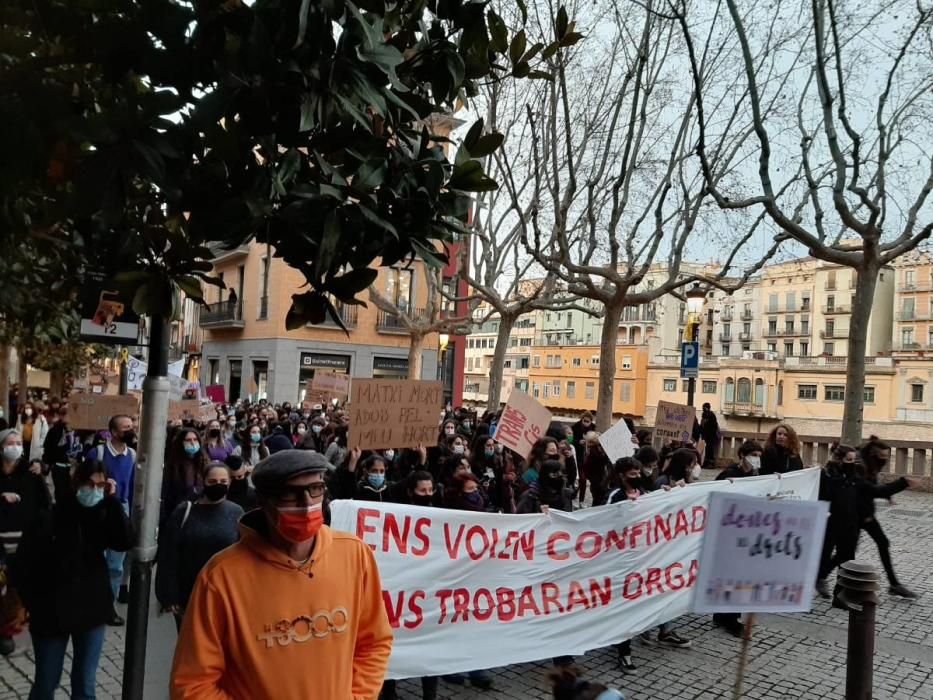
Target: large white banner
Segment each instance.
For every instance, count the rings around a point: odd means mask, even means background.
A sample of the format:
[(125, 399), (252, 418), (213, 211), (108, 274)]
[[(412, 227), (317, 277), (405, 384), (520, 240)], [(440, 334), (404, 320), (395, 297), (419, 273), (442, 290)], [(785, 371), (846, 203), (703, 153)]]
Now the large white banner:
[(634, 501), (568, 513), (552, 510), (546, 515), (503, 515), (354, 501), (332, 502), (332, 528), (355, 533), (374, 550), (381, 574), (384, 598), (395, 636), (388, 679), (454, 673), (584, 652), (629, 638), (690, 611), (711, 491), (723, 491), (763, 497), (816, 500), (820, 470), (811, 469), (790, 474), (708, 482), (648, 494)]

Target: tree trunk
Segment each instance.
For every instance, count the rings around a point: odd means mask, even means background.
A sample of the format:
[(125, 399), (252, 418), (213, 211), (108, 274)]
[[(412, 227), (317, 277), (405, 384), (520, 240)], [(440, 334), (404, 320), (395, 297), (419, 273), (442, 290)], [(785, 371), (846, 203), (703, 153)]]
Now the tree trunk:
[(624, 304), (616, 300), (605, 306), (601, 339), (599, 377), (596, 425), (600, 431), (607, 431), (612, 426), (614, 395), (614, 382), (616, 371), (616, 351), (619, 323), (623, 312)]
[(490, 369), (487, 402), (487, 410), (491, 412), (498, 411), (502, 392), (502, 384), (505, 358), (507, 353), (509, 341), (517, 316), (513, 315), (501, 315), (499, 321), (499, 328), (497, 336), (496, 346)]
[(410, 337), (410, 346), (408, 360), (408, 378), (418, 380), (422, 379), (424, 335), (419, 333), (412, 333)]
[(0, 343), (0, 409), (5, 417), (9, 420), (9, 391), (10, 355), (10, 347), (5, 343)]
[(841, 436), (843, 445), (857, 446), (862, 441), (865, 375), (865, 359), (870, 318), (877, 279), (878, 269), (873, 266), (864, 269), (857, 269), (857, 278), (850, 319), (848, 350), (846, 369), (847, 376)]
[(50, 381), (49, 394), (50, 398), (53, 397), (63, 398), (66, 378), (64, 371), (60, 370), (52, 370), (50, 373)]
[(18, 409), (22, 407), (28, 400), (28, 373), (24, 350), (20, 347), (17, 352), (17, 358), (18, 394), (17, 392)]

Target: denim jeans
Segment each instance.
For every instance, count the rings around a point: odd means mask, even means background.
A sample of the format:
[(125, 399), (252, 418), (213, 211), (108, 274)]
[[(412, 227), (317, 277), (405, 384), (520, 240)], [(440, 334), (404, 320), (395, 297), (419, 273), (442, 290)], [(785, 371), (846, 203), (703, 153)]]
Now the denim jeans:
[[(73, 656), (71, 676), (71, 699), (76, 700), (95, 700), (96, 674), (107, 627), (103, 626), (82, 633), (72, 634)], [(35, 679), (28, 700), (53, 700), (56, 690), (60, 683), (69, 637), (43, 637), (32, 634), (32, 640), (36, 664)]]
[[(105, 555), (110, 575), (110, 583), (114, 602), (116, 602), (120, 587), (123, 582), (125, 560), (128, 552), (119, 552), (107, 549)], [(129, 517), (129, 504), (126, 502), (122, 502), (124, 513)]]

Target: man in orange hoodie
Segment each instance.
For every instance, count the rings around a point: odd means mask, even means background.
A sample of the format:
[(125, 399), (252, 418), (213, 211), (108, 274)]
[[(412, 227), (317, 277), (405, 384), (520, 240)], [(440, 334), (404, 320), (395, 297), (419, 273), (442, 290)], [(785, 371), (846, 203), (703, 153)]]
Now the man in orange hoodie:
[(239, 542), (215, 556), (200, 573), (184, 617), (175, 654), (171, 682), (172, 699), (291, 700), (375, 700), (379, 694), (391, 651), (392, 634), (382, 598), (379, 574), (370, 548), (352, 534), (334, 531), (323, 525), (324, 477), (328, 464), (320, 454), (301, 450), (284, 450), (258, 463), (252, 475), (261, 508), (242, 516)]

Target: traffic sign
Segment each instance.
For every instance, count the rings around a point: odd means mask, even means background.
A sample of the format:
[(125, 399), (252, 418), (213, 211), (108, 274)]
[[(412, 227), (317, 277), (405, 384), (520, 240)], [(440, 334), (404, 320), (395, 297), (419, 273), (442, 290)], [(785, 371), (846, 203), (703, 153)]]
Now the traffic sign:
[(681, 355), (680, 374), (681, 378), (697, 378), (699, 367), (699, 342), (682, 342)]

